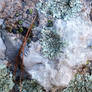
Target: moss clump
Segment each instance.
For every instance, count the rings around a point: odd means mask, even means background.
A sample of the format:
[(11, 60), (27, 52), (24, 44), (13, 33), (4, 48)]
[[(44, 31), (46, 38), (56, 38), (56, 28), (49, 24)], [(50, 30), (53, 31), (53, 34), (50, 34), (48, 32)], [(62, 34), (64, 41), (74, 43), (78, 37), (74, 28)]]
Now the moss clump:
[(23, 28), (21, 26), (19, 29), (20, 34), (22, 31), (23, 33)]
[(9, 92), (9, 90), (11, 90), (14, 84), (12, 80), (13, 80), (12, 77), (12, 75), (8, 69), (7, 69), (6, 65), (2, 64), (0, 64), (0, 92)]
[(33, 12), (33, 10), (31, 9), (29, 9), (30, 14), (34, 13)]
[(58, 35), (60, 34), (57, 34), (55, 30), (43, 29), (41, 33), (42, 39), (41, 37), (40, 41), (42, 48), (42, 54), (46, 57), (50, 59), (54, 59), (59, 53), (60, 52), (61, 52), (64, 45), (63, 42), (62, 38)]
[(23, 23), (22, 19), (21, 21), (20, 19), (18, 22), (19, 25), (22, 25)]

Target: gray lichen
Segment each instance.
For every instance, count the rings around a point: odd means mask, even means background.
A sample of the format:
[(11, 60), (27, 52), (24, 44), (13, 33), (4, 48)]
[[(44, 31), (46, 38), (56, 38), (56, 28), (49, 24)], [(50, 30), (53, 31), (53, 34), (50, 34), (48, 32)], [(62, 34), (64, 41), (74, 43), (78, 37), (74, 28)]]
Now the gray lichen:
[[(86, 66), (85, 71), (84, 69), (85, 73), (77, 73), (74, 78), (75, 79), (71, 80), (67, 88), (62, 91), (65, 92), (92, 92), (92, 61), (91, 63), (88, 59)], [(83, 71), (83, 70), (82, 69), (82, 71)]]
[[(42, 1), (37, 4), (37, 7), (38, 11), (39, 11), (44, 14), (46, 15), (44, 16), (48, 17), (48, 15), (50, 15), (54, 17), (54, 18), (58, 18), (69, 19), (67, 18), (72, 17), (76, 15), (77, 15), (77, 13), (81, 11), (83, 6), (82, 2), (80, 1), (82, 0), (45, 0), (47, 1)], [(52, 13), (48, 14), (48, 11)]]
[(65, 89), (64, 90), (63, 92), (92, 92), (92, 75), (86, 74), (84, 75), (76, 74), (75, 78), (70, 82), (69, 86)]
[[(79, 72), (75, 74), (74, 78), (71, 80), (67, 88), (63, 90), (63, 92), (92, 92), (92, 61), (91, 63), (88, 59), (86, 66), (85, 70), (86, 69), (85, 71), (84, 69), (85, 73), (79, 73)], [(83, 71), (83, 70), (82, 69), (82, 71)], [(62, 91), (61, 91), (61, 92), (62, 92)]]
[(42, 49), (42, 54), (46, 57), (50, 59), (54, 59), (59, 53), (60, 51), (61, 53), (64, 46), (63, 40), (57, 32), (53, 29), (43, 29), (41, 32), (42, 39), (41, 37), (40, 41)]
[(27, 79), (23, 81), (22, 84), (22, 92), (45, 92), (43, 88), (34, 80), (27, 80)]
[(12, 79), (12, 75), (8, 69), (7, 69), (6, 65), (2, 64), (0, 64), (0, 92), (9, 92), (9, 90), (11, 90), (14, 84)]

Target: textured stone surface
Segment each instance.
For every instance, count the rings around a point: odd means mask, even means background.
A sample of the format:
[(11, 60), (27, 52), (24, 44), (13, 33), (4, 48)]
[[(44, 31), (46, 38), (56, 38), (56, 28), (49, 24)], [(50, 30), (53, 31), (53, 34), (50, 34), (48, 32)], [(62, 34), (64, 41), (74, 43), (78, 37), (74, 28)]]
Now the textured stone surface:
[(2, 38), (4, 42), (4, 44), (6, 47), (6, 51), (5, 52), (6, 58), (8, 58), (10, 60), (14, 60), (15, 57), (18, 52), (18, 50), (20, 47), (21, 43), (22, 43), (20, 39), (21, 37), (19, 35), (15, 35), (11, 33), (6, 32), (6, 30), (2, 30)]
[(6, 47), (1, 37), (1, 33), (0, 36), (0, 58), (4, 59), (3, 58), (5, 57), (5, 53)]

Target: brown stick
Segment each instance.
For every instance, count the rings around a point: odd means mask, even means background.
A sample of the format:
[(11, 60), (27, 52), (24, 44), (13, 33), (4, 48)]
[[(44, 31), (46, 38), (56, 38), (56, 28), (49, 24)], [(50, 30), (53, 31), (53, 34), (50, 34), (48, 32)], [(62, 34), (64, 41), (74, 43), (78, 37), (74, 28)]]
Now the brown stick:
[[(23, 60), (24, 56), (24, 48), (26, 44), (28, 38), (31, 30), (32, 30), (33, 24), (37, 16), (35, 16), (27, 32), (25, 38), (24, 36), (23, 42), (19, 50), (18, 54), (15, 59), (14, 74), (15, 76), (16, 72), (19, 62), (20, 63), (21, 61), (21, 69), (24, 70), (22, 69), (23, 67), (24, 58)], [(21, 57), (21, 53), (23, 53), (22, 59)]]
[[(34, 22), (37, 16), (35, 16), (27, 32), (25, 38), (24, 36), (23, 42), (19, 50), (18, 54), (15, 59), (14, 72), (14, 77), (16, 74), (17, 68), (20, 63), (20, 72), (21, 70), (20, 79), (20, 92), (22, 92), (22, 79), (21, 81), (23, 70), (24, 72), (24, 63), (23, 65), (24, 59), (24, 48), (26, 44), (28, 38), (32, 29), (33, 25)], [(22, 56), (21, 58), (21, 54), (22, 52)]]
[(32, 22), (26, 34), (26, 36), (25, 36), (22, 44), (18, 54), (20, 55), (22, 52), (22, 51), (26, 44), (26, 42), (28, 38), (30, 31), (32, 30), (33, 24), (37, 16), (36, 15)]

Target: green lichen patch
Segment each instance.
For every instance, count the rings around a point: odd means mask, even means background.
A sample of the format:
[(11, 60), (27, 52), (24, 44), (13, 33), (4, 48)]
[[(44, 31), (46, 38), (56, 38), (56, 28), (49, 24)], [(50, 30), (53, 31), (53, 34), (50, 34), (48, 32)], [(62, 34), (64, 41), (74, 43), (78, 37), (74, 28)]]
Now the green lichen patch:
[[(79, 73), (81, 72), (76, 73), (73, 79), (73, 80), (70, 81), (69, 85), (65, 90), (64, 88), (63, 92), (92, 92), (92, 62), (89, 60), (88, 60), (84, 70), (86, 72), (83, 73)], [(83, 70), (81, 71), (83, 72)]]
[[(37, 4), (37, 7), (38, 11), (39, 11), (44, 14), (44, 15), (48, 17), (48, 15), (54, 16), (52, 17), (56, 18), (60, 18), (67, 19), (69, 18), (77, 15), (77, 13), (81, 11), (83, 7), (83, 5), (81, 1), (82, 0), (48, 0), (46, 1), (42, 1)], [(50, 14), (49, 13), (50, 10)]]
[(42, 54), (46, 57), (50, 59), (54, 59), (59, 53), (60, 52), (61, 52), (64, 45), (63, 42), (62, 38), (59, 36), (59, 33), (58, 35), (54, 29), (53, 30), (51, 29), (52, 30), (47, 29), (43, 29), (41, 33), (42, 39), (41, 37), (40, 41), (42, 48)]
[[(42, 86), (41, 86), (34, 80), (29, 80), (25, 79), (22, 83), (22, 92), (45, 92), (45, 91)], [(19, 86), (18, 85), (18, 87), (19, 87)]]
[(6, 65), (2, 64), (0, 66), (0, 92), (9, 92), (9, 90), (11, 90), (14, 84), (13, 82), (12, 75), (8, 69), (7, 69)]
[(92, 75), (86, 74), (84, 75), (76, 74), (75, 78), (72, 80), (67, 88), (62, 91), (64, 92), (92, 92)]
[[(67, 88), (60, 92), (92, 92), (92, 62), (88, 60), (86, 66), (84, 70), (86, 72), (82, 73), (79, 73), (81, 72), (76, 73), (74, 77), (70, 82)], [(82, 69), (82, 71), (83, 71), (83, 70)]]

